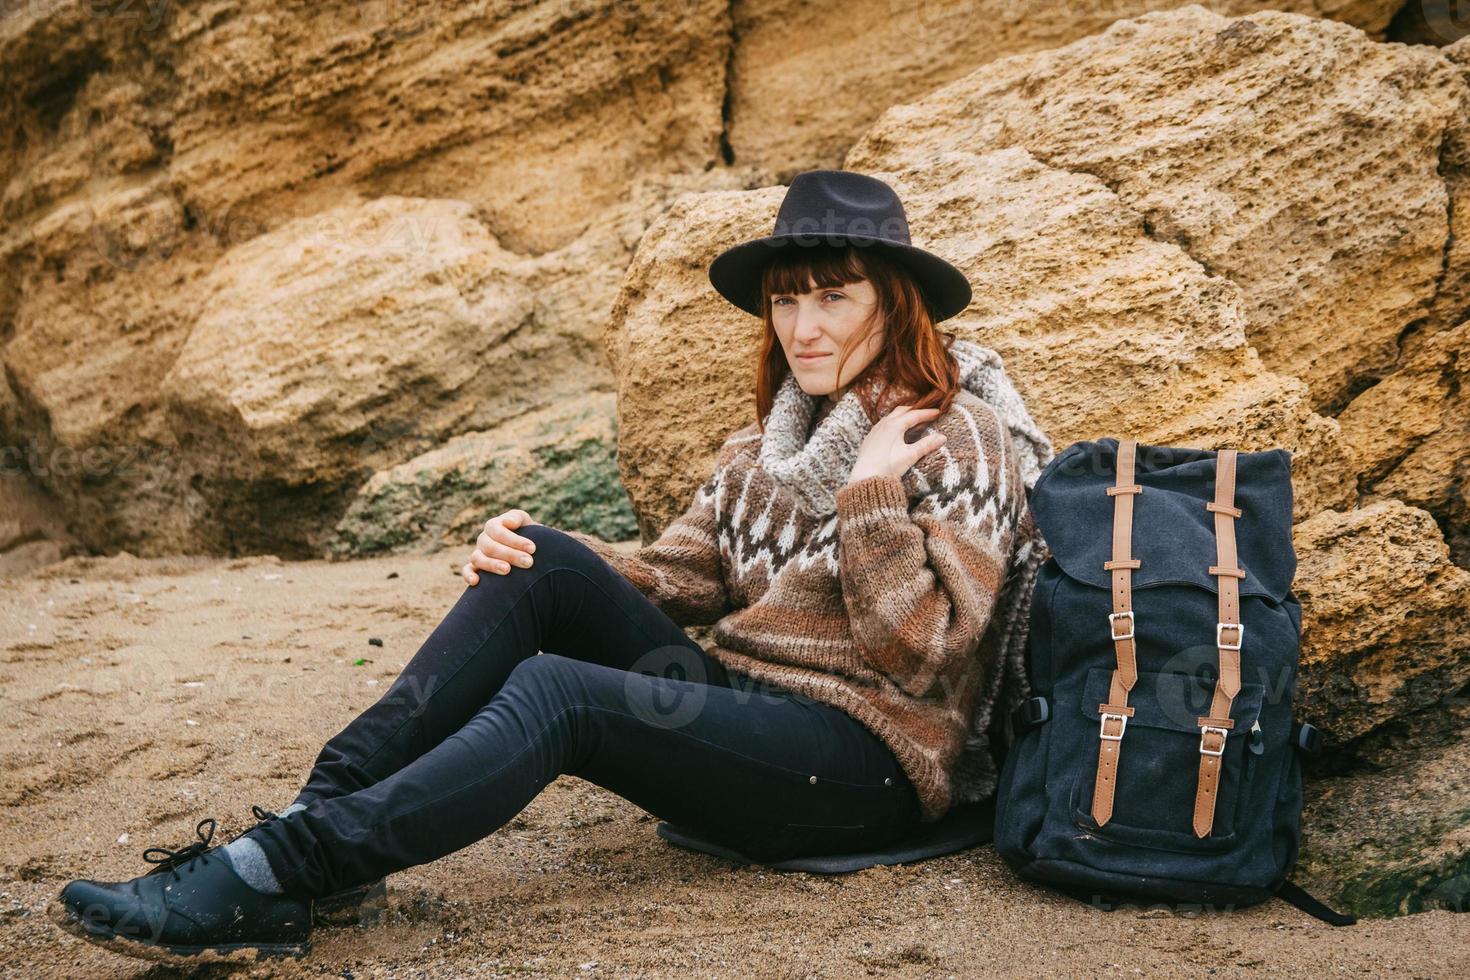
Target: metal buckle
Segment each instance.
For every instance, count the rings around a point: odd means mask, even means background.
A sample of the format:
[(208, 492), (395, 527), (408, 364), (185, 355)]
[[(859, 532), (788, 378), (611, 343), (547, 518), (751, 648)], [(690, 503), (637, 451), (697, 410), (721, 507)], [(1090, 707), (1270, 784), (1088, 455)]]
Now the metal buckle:
[[(1121, 741), (1126, 728), (1127, 716), (1125, 715), (1108, 712), (1102, 712), (1100, 718), (1100, 738), (1106, 740)], [(1110, 718), (1120, 720), (1120, 731), (1115, 735), (1110, 735), (1106, 733), (1106, 722)]]
[[(1134, 635), (1135, 622), (1134, 621), (1134, 612), (1130, 610), (1120, 613), (1112, 613), (1108, 614), (1109, 622), (1109, 632), (1112, 639), (1117, 640), (1132, 639)], [(1121, 635), (1113, 634), (1113, 620), (1117, 618), (1123, 618), (1125, 617), (1129, 620), (1128, 633)]]
[[(1223, 755), (1228, 737), (1228, 730), (1222, 727), (1205, 725), (1201, 727), (1200, 753), (1204, 755), (1215, 756), (1219, 756)], [(1212, 731), (1220, 733), (1222, 737), (1222, 741), (1221, 748), (1217, 751), (1210, 751), (1205, 746), (1205, 734)]]
[[(1217, 622), (1216, 639), (1217, 648), (1239, 651), (1243, 643), (1244, 631), (1244, 625), (1240, 623), (1229, 623)], [(1227, 643), (1222, 640), (1221, 633), (1224, 628), (1234, 628), (1239, 630), (1237, 640), (1234, 644)]]

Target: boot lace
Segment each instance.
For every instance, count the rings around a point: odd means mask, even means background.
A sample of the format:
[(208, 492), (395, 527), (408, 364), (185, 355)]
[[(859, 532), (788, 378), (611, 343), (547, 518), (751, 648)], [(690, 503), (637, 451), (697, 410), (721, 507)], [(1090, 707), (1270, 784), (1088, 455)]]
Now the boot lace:
[[(169, 871), (176, 881), (180, 876), (179, 871), (187, 866), (188, 870), (194, 870), (190, 863), (196, 859), (203, 863), (207, 863), (212, 852), (221, 846), (212, 843), (217, 824), (215, 818), (203, 818), (196, 826), (196, 835), (199, 839), (175, 850), (159, 846), (148, 847), (143, 853), (144, 861), (158, 866), (146, 873), (151, 875)], [(279, 817), (275, 812), (252, 804), (252, 811), (257, 823), (240, 831), (223, 843), (229, 843), (251, 830)]]
[(206, 863), (208, 859), (208, 852), (213, 849), (212, 840), (216, 826), (215, 818), (203, 818), (196, 826), (196, 833), (198, 840), (176, 850), (158, 846), (149, 847), (143, 853), (144, 860), (157, 866), (147, 874), (155, 874), (167, 871), (177, 880), (180, 876), (179, 869), (197, 858)]

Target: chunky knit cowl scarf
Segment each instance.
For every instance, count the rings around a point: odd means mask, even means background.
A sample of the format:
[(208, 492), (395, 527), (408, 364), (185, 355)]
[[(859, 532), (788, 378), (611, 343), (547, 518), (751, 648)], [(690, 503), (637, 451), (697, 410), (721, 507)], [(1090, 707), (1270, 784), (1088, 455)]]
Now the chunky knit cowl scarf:
[[(794, 374), (788, 374), (776, 393), (772, 410), (766, 420), (759, 458), (760, 467), (793, 492), (804, 509), (815, 516), (836, 512), (835, 493), (845, 484), (862, 443), (875, 422), (864, 403), (874, 404), (876, 418), (884, 415), (911, 393), (893, 385), (879, 402), (880, 377), (872, 376), (854, 384), (813, 430), (812, 423), (819, 399), (803, 391)], [(1023, 401), (1004, 370), (1002, 358), (993, 350), (964, 339), (955, 339), (949, 348), (959, 364), (961, 385), (994, 407), (1008, 428), (1028, 493), (1054, 454), (1051, 443), (1030, 416)]]

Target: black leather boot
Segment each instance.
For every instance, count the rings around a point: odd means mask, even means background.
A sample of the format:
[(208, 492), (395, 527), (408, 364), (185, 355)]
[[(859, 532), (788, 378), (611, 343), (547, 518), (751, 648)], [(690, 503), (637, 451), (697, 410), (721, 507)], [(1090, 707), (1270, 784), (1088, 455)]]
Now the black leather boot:
[[(68, 882), (49, 912), (60, 928), (121, 953), (150, 959), (195, 964), (216, 961), (251, 961), (274, 956), (302, 956), (309, 952), (313, 899), (258, 892), (240, 878), (219, 846), (210, 846), (216, 821), (208, 817), (195, 827), (200, 840), (177, 851), (150, 847), (144, 857), (161, 867), (122, 883), (82, 879)], [(156, 851), (166, 855), (161, 860), (149, 856)]]

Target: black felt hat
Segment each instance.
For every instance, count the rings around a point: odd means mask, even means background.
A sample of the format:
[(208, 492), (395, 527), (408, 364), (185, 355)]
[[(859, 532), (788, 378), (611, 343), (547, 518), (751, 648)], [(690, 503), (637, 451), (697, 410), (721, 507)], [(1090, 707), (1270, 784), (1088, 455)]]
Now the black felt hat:
[(972, 294), (970, 283), (956, 266), (930, 252), (911, 244), (905, 211), (895, 191), (882, 180), (855, 172), (838, 170), (812, 170), (794, 175), (780, 206), (772, 234), (736, 245), (717, 255), (707, 271), (713, 288), (737, 307), (756, 316), (762, 315), (764, 298), (759, 292), (764, 266), (783, 248), (808, 247), (824, 243), (877, 248), (907, 269), (918, 283), (935, 322), (949, 318), (968, 307)]

